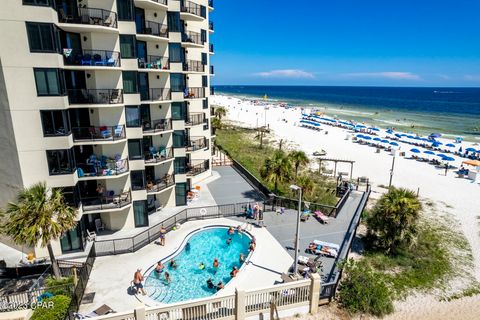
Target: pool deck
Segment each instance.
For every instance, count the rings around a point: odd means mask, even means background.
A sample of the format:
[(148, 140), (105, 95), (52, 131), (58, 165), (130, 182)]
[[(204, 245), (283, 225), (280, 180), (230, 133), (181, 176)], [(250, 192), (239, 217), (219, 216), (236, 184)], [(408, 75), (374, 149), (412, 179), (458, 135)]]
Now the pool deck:
[[(130, 310), (142, 304), (149, 306), (162, 304), (140, 295), (136, 296), (129, 292), (130, 283), (137, 268), (142, 268), (143, 273), (159, 260), (173, 254), (180, 248), (183, 241), (188, 234), (203, 227), (215, 225), (232, 226), (236, 227), (239, 223), (234, 220), (221, 218), (208, 220), (191, 221), (182, 225), (180, 229), (167, 234), (165, 246), (150, 244), (134, 253), (113, 256), (97, 257), (85, 293), (95, 292), (93, 303), (81, 305), (79, 312), (87, 313), (104, 304), (108, 305), (118, 312)], [(218, 296), (233, 294), (236, 288), (241, 289), (249, 289), (269, 286), (280, 280), (281, 273), (287, 271), (293, 261), (290, 256), (268, 231), (264, 228), (249, 226), (248, 231), (257, 239), (257, 247), (246, 264), (236, 278), (232, 279), (223, 290), (217, 293)]]

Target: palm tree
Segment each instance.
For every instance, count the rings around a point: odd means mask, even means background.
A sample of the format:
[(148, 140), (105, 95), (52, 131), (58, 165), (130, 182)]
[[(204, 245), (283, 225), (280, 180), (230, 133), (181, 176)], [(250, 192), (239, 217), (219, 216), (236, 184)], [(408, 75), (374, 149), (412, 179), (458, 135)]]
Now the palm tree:
[(222, 121), (218, 118), (217, 119), (216, 117), (211, 119), (211, 124), (214, 129), (221, 129), (223, 125)]
[(292, 166), (290, 159), (283, 151), (278, 150), (269, 158), (265, 159), (264, 165), (261, 169), (260, 173), (262, 178), (269, 182), (274, 182), (274, 193), (277, 193), (278, 189), (278, 183), (286, 182), (290, 180), (291, 176), (291, 172)]
[(392, 187), (388, 192), (380, 198), (374, 207), (369, 217), (367, 217), (367, 224), (369, 229), (369, 233), (376, 236), (379, 246), (385, 249), (388, 254), (395, 254), (397, 249), (403, 246), (411, 244), (416, 234), (416, 225), (417, 219), (422, 208), (422, 206), (415, 192), (404, 188), (396, 188)]
[(51, 246), (51, 241), (59, 239), (62, 235), (73, 228), (76, 224), (75, 218), (76, 214), (75, 209), (65, 204), (61, 189), (51, 189), (47, 187), (45, 181), (19, 191), (17, 198), (17, 203), (10, 202), (2, 213), (6, 217), (0, 226), (0, 232), (5, 235), (10, 237), (17, 244), (33, 247), (38, 244), (42, 247), (47, 247), (55, 277), (60, 278), (60, 271)]
[(303, 191), (306, 196), (310, 196), (313, 192), (315, 188), (315, 183), (313, 179), (309, 176), (305, 175), (301, 175), (297, 177), (296, 184), (300, 187), (301, 187)]
[(295, 168), (295, 177), (299, 176), (298, 175), (298, 170), (300, 166), (303, 166), (308, 164), (309, 163), (309, 159), (305, 153), (305, 152), (297, 150), (289, 153), (289, 157), (293, 163)]
[(220, 107), (215, 107), (214, 110), (214, 115), (221, 120), (222, 118), (222, 117), (226, 116), (227, 112), (227, 111), (224, 107), (218, 106)]

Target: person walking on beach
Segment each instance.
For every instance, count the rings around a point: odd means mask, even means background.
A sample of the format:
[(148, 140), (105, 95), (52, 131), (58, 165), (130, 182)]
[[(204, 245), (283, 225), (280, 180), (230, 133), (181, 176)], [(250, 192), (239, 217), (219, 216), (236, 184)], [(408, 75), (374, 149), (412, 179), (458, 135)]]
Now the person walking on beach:
[(160, 232), (160, 245), (165, 246), (165, 236), (167, 231), (166, 230), (164, 227), (161, 227)]
[(133, 282), (136, 289), (137, 293), (140, 292), (144, 295), (146, 295), (146, 293), (143, 287), (142, 281), (145, 279), (141, 273), (141, 269), (137, 269), (136, 273), (135, 271)]

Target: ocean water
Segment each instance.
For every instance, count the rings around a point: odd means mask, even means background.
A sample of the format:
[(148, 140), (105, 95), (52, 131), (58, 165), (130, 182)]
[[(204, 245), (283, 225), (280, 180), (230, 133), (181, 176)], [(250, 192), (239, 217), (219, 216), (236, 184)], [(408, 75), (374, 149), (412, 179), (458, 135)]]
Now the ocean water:
[(315, 86), (215, 86), (216, 93), (240, 97), (260, 99), (267, 94), (268, 100), (286, 103), (290, 105), (311, 108), (317, 108), (329, 115), (382, 127), (394, 127), (398, 130), (423, 134), (435, 132), (443, 133), (445, 137), (463, 136), (469, 140), (480, 141), (480, 88), (438, 88), (374, 87), (337, 87)]
[[(241, 252), (246, 258), (249, 253), (249, 246), (251, 238), (247, 234), (235, 232), (233, 235), (229, 235), (227, 227), (212, 227), (200, 231), (192, 235), (188, 240), (189, 248), (185, 246), (174, 258), (177, 264), (177, 268), (173, 268), (169, 266), (170, 259), (161, 262), (165, 265), (164, 272), (158, 273), (154, 270), (156, 263), (150, 269), (145, 281), (145, 288), (150, 297), (155, 300), (164, 303), (171, 303), (206, 297), (215, 294), (218, 290), (208, 288), (206, 281), (210, 278), (215, 285), (221, 280), (225, 286), (232, 279), (230, 275), (231, 270), (235, 265), (239, 270), (242, 265), (239, 260)], [(165, 280), (165, 270), (170, 274), (172, 280), (169, 284)], [(213, 262), (216, 257), (219, 261), (219, 268), (213, 268)], [(200, 270), (199, 266), (203, 261), (205, 268)], [(232, 240), (228, 246), (227, 241), (230, 237)]]

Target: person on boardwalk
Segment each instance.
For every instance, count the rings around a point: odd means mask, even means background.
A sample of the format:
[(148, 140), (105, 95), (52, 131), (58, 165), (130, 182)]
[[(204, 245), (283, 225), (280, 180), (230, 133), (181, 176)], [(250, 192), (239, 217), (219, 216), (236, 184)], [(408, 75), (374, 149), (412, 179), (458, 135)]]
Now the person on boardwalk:
[(144, 279), (143, 275), (141, 273), (141, 269), (137, 269), (136, 273), (135, 271), (133, 282), (136, 289), (137, 293), (140, 292), (144, 295), (146, 295), (146, 293), (143, 287), (143, 285), (142, 283)]
[(160, 245), (165, 246), (165, 236), (167, 232), (167, 230), (163, 227), (161, 227), (160, 232)]

